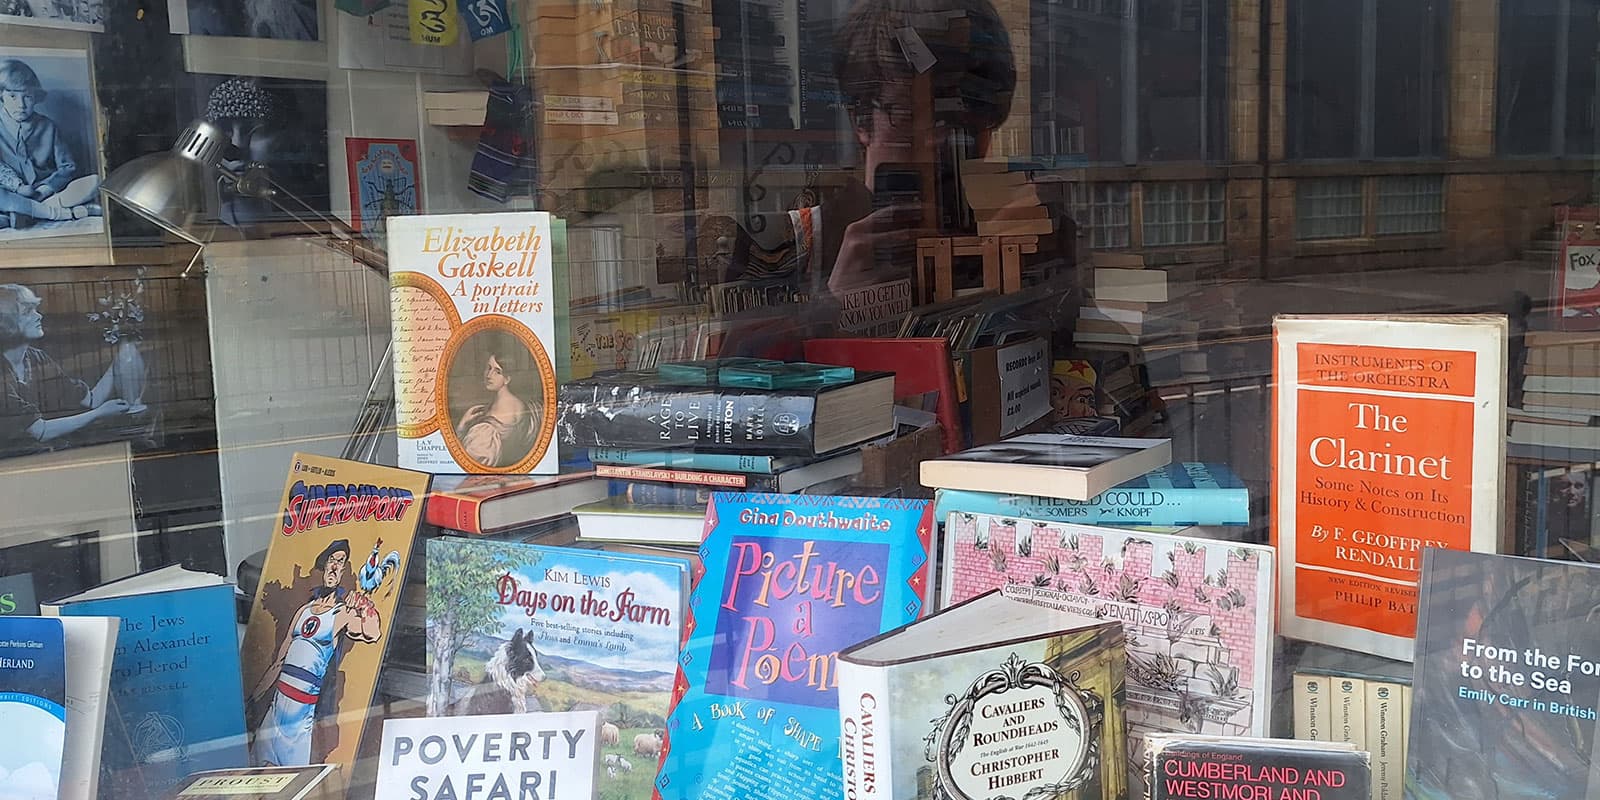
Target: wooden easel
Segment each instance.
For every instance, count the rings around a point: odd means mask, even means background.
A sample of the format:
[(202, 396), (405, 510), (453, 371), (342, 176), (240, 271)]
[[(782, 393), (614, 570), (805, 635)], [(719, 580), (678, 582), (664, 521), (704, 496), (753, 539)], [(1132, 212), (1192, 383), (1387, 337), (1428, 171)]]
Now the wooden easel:
[(925, 237), (917, 240), (917, 264), (913, 287), (919, 303), (942, 302), (956, 297), (953, 274), (954, 260), (959, 257), (980, 257), (982, 261), (983, 281), (981, 289), (986, 292), (1007, 293), (1022, 289), (1021, 270), (1022, 257), (1039, 252), (1039, 235)]

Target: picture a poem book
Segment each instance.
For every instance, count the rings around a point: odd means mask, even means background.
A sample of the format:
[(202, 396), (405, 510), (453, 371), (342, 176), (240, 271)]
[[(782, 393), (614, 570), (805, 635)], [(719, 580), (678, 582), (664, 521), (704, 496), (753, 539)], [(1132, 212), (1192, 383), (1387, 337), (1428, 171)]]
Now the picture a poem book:
[(1497, 315), (1430, 316), (1279, 316), (1275, 321), (1273, 539), (1279, 550), (1280, 634), (1400, 660), (1410, 660), (1416, 621), (1418, 576), (1424, 547), (1493, 552), (1499, 536), (1503, 490), (1507, 320)]

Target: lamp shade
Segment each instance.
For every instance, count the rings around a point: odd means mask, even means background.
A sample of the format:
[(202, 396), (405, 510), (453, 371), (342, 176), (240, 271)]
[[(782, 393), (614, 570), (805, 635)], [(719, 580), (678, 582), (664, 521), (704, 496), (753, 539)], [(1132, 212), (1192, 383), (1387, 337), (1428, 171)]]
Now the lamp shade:
[(183, 132), (169, 151), (141, 156), (115, 168), (101, 185), (108, 197), (161, 228), (197, 245), (204, 245), (209, 223), (201, 222), (202, 182), (206, 171), (220, 164), (227, 142), (215, 127), (202, 121), (198, 121)]

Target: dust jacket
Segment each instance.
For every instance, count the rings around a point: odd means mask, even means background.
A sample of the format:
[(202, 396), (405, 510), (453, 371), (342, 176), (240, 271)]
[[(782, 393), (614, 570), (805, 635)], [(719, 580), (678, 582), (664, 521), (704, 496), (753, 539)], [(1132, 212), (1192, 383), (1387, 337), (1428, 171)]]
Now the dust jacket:
[(892, 498), (716, 493), (707, 504), (701, 573), (695, 580), (657, 784), (655, 800), (700, 800), (707, 797), (782, 797), (791, 800), (833, 800), (840, 797), (839, 651), (918, 618), (929, 603), (934, 526), (928, 501)]
[(556, 419), (555, 320), (558, 313), (554, 283), (550, 214), (542, 212), (405, 216), (388, 219), (395, 396), (400, 466), (438, 474), (478, 473), (553, 474), (559, 470), (554, 436)]
[(1279, 552), (1280, 634), (1405, 661), (1410, 658), (1416, 621), (1417, 585), (1422, 549), (1432, 547), (1494, 552), (1503, 513), (1507, 320), (1501, 315), (1422, 315), (1414, 316), (1280, 316), (1275, 320), (1272, 536)]
[(1371, 796), (1371, 756), (1348, 743), (1316, 742), (1261, 738), (1230, 738), (1171, 734), (1151, 737), (1145, 772), (1152, 800), (1214, 800), (1218, 798), (1297, 798), (1305, 800), (1368, 800)]

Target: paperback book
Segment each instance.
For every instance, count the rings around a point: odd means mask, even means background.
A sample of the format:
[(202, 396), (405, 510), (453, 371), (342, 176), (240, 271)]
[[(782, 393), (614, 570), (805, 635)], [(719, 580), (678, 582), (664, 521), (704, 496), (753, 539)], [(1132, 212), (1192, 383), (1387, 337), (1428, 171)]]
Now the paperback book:
[(1109, 437), (1083, 437), (1064, 434), (1025, 434), (921, 463), (921, 481), (930, 488), (1044, 496), (1085, 502), (1121, 483), (1168, 464), (1171, 459), (1171, 440)]
[(1256, 798), (1316, 800), (1370, 800), (1370, 755), (1349, 743), (1314, 743), (1280, 739), (1173, 735), (1151, 736), (1144, 772), (1151, 789), (1150, 800), (1215, 800), (1219, 798)]
[(1088, 525), (1146, 526), (1249, 525), (1250, 495), (1244, 483), (1225, 464), (1185, 462), (1166, 465), (1119, 485), (1085, 501), (1027, 495), (939, 488), (935, 496), (935, 516), (942, 521), (955, 511), (1037, 520), (1051, 520)]
[(56, 798), (60, 786), (66, 730), (66, 678), (64, 633), (61, 621), (36, 617), (0, 617), (0, 730), (6, 731), (9, 741), (0, 752), (0, 786), (21, 798)]
[(1280, 316), (1275, 321), (1274, 459), (1272, 533), (1279, 552), (1281, 634), (1405, 661), (1411, 657), (1417, 607), (1416, 585), (1422, 550), (1433, 547), (1492, 552), (1498, 548), (1503, 510), (1507, 321), (1502, 315), (1366, 317)]
[(433, 473), (555, 474), (559, 468), (554, 438), (556, 419), (555, 320), (558, 313), (552, 263), (551, 216), (543, 211), (513, 213), (403, 216), (389, 219), (387, 231), (391, 286), (396, 418), (400, 466)]
[(840, 797), (839, 651), (851, 645), (918, 618), (931, 600), (933, 522), (927, 501), (878, 498), (746, 494), (714, 493), (705, 513), (704, 571), (695, 581), (655, 795), (658, 800), (697, 800), (708, 797), (786, 797), (795, 800), (822, 800)]

